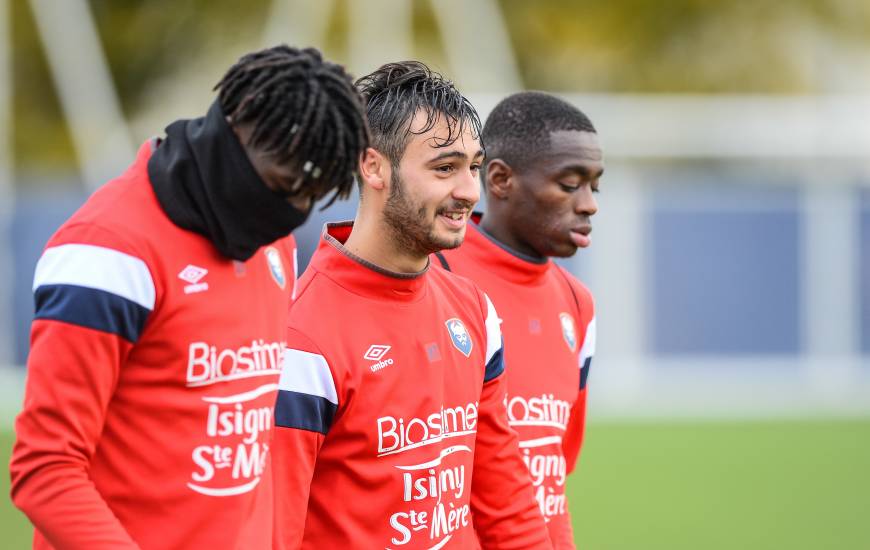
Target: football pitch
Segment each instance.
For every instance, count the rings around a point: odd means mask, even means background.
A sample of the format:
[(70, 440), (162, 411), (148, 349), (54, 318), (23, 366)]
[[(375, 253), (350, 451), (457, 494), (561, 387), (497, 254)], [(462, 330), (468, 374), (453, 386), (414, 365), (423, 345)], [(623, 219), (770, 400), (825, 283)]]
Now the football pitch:
[[(584, 550), (733, 549), (870, 549), (870, 420), (852, 421), (812, 421), (591, 423), (578, 472), (569, 479), (569, 495), (578, 545)], [(13, 549), (30, 547), (30, 528), (5, 495), (0, 506), (0, 548)], [(9, 432), (0, 434), (0, 458), (6, 467), (13, 438)], [(3, 474), (0, 490), (8, 496), (8, 475)]]

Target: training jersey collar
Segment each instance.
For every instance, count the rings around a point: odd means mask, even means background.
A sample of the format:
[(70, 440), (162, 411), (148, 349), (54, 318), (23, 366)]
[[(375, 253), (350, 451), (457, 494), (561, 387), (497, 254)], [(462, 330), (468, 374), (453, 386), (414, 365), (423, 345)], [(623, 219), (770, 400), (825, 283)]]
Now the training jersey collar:
[(517, 284), (534, 284), (541, 281), (553, 264), (549, 258), (535, 258), (519, 252), (512, 249), (484, 231), (479, 225), (482, 215), (476, 215), (468, 227), (462, 248), (466, 254), (470, 254), (490, 271), (504, 279)]
[(414, 302), (424, 297), (428, 279), (427, 275), (429, 264), (421, 272), (411, 273), (397, 273), (378, 266), (348, 251), (344, 245), (353, 227), (352, 221), (325, 224), (318, 248), (311, 260), (312, 267), (321, 272), (341, 286), (355, 294), (375, 299), (402, 302)]

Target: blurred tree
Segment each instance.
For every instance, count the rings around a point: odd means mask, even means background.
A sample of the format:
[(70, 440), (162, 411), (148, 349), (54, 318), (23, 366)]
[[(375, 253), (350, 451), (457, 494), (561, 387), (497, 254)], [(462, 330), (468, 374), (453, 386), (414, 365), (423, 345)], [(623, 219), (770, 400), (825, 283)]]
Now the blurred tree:
[[(855, 62), (870, 70), (870, 2), (859, 0), (616, 0), (609, 2), (586, 0), (500, 0), (525, 85), (530, 88), (577, 92), (686, 93), (808, 93), (870, 90), (870, 78), (854, 68)], [(155, 103), (154, 95), (167, 80), (185, 87), (192, 68), (209, 61), (208, 73), (215, 81), (241, 44), (257, 46), (271, 0), (251, 0), (243, 6), (229, 0), (89, 0), (124, 110), (130, 118)], [(15, 156), (18, 170), (73, 167), (73, 151), (26, 0), (12, 0), (14, 70)], [(430, 3), (438, 0), (414, 0), (415, 54), (449, 73)], [(322, 45), (331, 57), (346, 62), (344, 34), (351, 23), (345, 16), (346, 0), (338, 1)]]

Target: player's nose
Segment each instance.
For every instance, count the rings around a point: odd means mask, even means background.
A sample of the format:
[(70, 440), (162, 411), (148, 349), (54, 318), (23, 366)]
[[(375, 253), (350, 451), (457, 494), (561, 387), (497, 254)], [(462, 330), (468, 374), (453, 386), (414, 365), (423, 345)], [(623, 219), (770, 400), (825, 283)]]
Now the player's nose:
[(473, 170), (466, 170), (461, 175), (455, 185), (452, 196), (455, 200), (461, 200), (475, 205), (480, 199), (480, 186), (478, 176)]
[(590, 186), (585, 186), (583, 190), (575, 195), (575, 200), (574, 211), (579, 214), (584, 214), (588, 216), (594, 215), (598, 210), (598, 205), (594, 194)]

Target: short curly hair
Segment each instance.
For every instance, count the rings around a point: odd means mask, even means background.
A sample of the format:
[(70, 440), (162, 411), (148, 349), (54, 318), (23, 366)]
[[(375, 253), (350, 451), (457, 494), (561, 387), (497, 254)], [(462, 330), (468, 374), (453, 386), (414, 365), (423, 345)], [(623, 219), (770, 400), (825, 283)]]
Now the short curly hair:
[(590, 119), (576, 107), (566, 101), (547, 93), (535, 91), (528, 91), (511, 95), (499, 102), (487, 118), (482, 134), (483, 140), (487, 145), (487, 163), (492, 159), (500, 158), (513, 168), (521, 171), (526, 168), (549, 147), (551, 133), (559, 131), (579, 131), (597, 133)]

